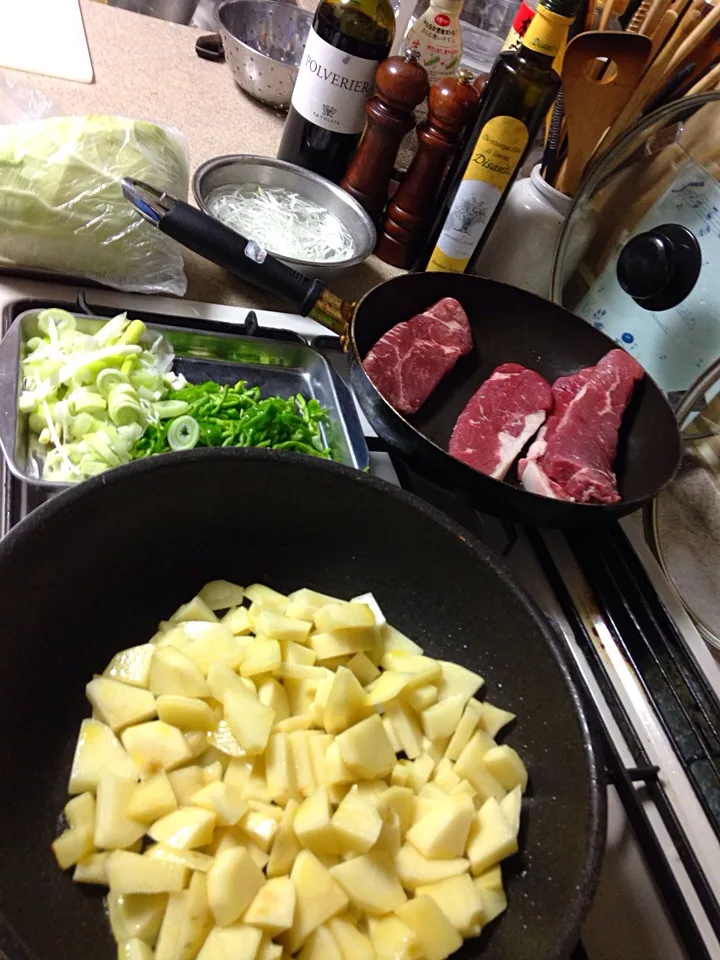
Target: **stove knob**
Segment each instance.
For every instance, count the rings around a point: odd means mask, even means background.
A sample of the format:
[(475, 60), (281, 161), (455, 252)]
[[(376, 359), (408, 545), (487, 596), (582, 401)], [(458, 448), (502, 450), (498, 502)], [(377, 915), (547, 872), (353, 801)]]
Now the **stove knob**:
[(633, 238), (625, 245), (618, 259), (616, 272), (620, 286), (638, 305), (650, 311), (660, 311), (670, 309), (683, 301), (693, 289), (697, 281), (702, 263), (701, 249), (695, 235), (686, 228), (678, 224), (664, 224)]

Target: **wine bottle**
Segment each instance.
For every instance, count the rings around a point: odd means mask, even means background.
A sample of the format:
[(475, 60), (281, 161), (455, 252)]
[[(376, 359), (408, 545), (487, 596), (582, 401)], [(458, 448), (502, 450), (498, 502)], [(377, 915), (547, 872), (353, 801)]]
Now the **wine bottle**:
[(560, 87), (560, 78), (552, 68), (553, 61), (566, 41), (568, 30), (572, 23), (577, 0), (542, 0), (519, 49), (500, 54), (483, 91), (478, 116), (453, 180), (449, 185), (415, 270), (465, 272), (489, 235), (496, 216), (530, 145)]
[(394, 33), (394, 14), (389, 0), (321, 0), (316, 12), (302, 59), (277, 158), (302, 166), (338, 183), (346, 171), (365, 123), (365, 105), (374, 93), (374, 78), (378, 65), (388, 56)]

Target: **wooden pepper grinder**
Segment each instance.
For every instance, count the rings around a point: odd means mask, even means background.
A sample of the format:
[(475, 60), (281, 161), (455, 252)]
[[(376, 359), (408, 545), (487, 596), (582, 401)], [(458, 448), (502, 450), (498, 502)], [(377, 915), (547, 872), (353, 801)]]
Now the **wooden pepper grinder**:
[(375, 76), (376, 94), (366, 105), (367, 124), (361, 140), (340, 186), (358, 201), (377, 223), (387, 203), (388, 188), (400, 142), (415, 123), (413, 110), (427, 95), (429, 86), (426, 71), (417, 62), (419, 54), (411, 48), (404, 56), (392, 56), (381, 63)]
[(476, 111), (479, 95), (472, 84), (473, 74), (463, 67), (456, 77), (447, 77), (436, 81), (429, 92), (429, 119), (418, 131), (418, 149), (406, 175), (390, 203), (375, 252), (380, 259), (394, 266), (409, 269), (423, 240), (423, 230), (436, 202), (438, 192), (448, 161), (458, 147), (461, 133)]

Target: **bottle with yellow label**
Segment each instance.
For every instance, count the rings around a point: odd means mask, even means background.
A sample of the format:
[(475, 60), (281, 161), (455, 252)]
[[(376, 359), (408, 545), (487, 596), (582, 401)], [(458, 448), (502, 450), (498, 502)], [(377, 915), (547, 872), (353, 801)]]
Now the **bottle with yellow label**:
[(415, 270), (465, 272), (487, 238), (504, 199), (528, 149), (560, 87), (560, 78), (552, 68), (553, 60), (566, 41), (568, 30), (574, 18), (577, 0), (542, 0), (519, 49), (501, 53), (484, 88), (478, 117), (453, 181), (449, 185), (422, 254), (415, 266)]

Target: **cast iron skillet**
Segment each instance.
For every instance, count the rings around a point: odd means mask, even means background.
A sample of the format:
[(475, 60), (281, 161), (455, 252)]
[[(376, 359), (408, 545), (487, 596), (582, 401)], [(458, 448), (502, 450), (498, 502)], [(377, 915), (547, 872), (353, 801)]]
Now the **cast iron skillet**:
[[(122, 181), (125, 194), (142, 215), (179, 242), (248, 281), (289, 301), (296, 310), (331, 328), (344, 337), (349, 359), (351, 384), (371, 425), (390, 447), (436, 483), (464, 496), (482, 511), (533, 525), (578, 526), (628, 514), (653, 498), (673, 476), (680, 462), (681, 441), (673, 411), (657, 385), (647, 375), (636, 388), (623, 420), (616, 463), (621, 501), (613, 505), (576, 504), (528, 493), (518, 485), (514, 468), (506, 481), (493, 480), (454, 459), (446, 452), (453, 427), (467, 400), (500, 363), (515, 361), (536, 370), (550, 381), (598, 362), (616, 344), (600, 331), (563, 308), (525, 291), (484, 278), (446, 273), (425, 273), (396, 277), (372, 289), (357, 305), (342, 301), (318, 281), (294, 271), (213, 218), (135, 181)], [(455, 297), (465, 308), (472, 327), (475, 350), (459, 361), (416, 415), (405, 417), (384, 400), (362, 369), (362, 361), (373, 344), (389, 329), (447, 296)]]
[(576, 682), (562, 643), (534, 605), (501, 564), (463, 529), (420, 500), (375, 479), (335, 464), (261, 450), (202, 450), (139, 461), (78, 485), (37, 509), (0, 543), (0, 583), (2, 591), (3, 670), (0, 674), (0, 766), (3, 772), (3, 814), (0, 820), (0, 909), (18, 936), (16, 941), (0, 922), (0, 949), (12, 960), (112, 960), (114, 955), (99, 893), (77, 886), (59, 872), (48, 847), (57, 832), (78, 725), (90, 713), (83, 686), (120, 648), (148, 641), (158, 622), (210, 578), (224, 577), (244, 584), (259, 579), (287, 592), (304, 584), (342, 597), (373, 590), (391, 622), (422, 644), (430, 655), (449, 658), (480, 671), (486, 678), (486, 696), (518, 714), (504, 739), (519, 750), (529, 767), (531, 787), (524, 803), (521, 852), (505, 866), (510, 905), (506, 915), (457, 955), (460, 960), (547, 960), (566, 957), (573, 947), (597, 882), (605, 832), (605, 783)]

